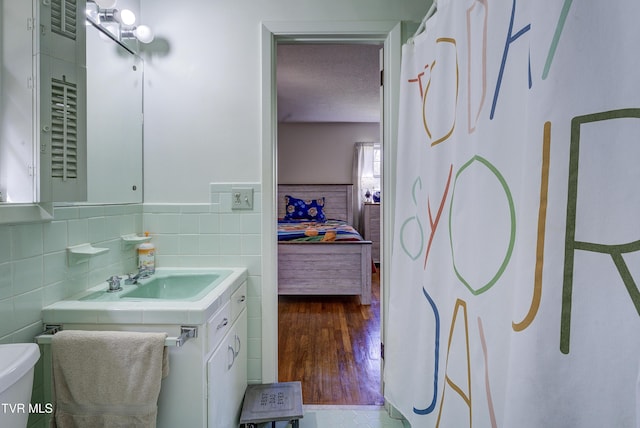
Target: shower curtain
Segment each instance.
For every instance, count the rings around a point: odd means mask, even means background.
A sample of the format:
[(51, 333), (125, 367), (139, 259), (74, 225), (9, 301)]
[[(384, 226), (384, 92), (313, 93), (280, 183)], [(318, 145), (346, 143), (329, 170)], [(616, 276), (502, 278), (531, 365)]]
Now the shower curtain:
[(426, 30), (403, 46), (395, 219), (390, 270), (389, 319), (385, 349), (385, 396), (415, 427), (598, 427), (640, 427), (640, 25), (640, 1), (596, 2), (500, 0), (439, 0), (437, 13), (426, 23)]

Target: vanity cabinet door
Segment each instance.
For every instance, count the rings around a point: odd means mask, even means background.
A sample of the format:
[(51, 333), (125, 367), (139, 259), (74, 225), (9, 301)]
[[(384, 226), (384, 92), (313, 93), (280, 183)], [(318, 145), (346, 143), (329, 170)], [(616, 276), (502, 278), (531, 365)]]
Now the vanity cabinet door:
[(208, 428), (230, 428), (238, 426), (242, 403), (247, 383), (247, 311), (243, 310), (218, 348), (207, 362), (208, 392)]

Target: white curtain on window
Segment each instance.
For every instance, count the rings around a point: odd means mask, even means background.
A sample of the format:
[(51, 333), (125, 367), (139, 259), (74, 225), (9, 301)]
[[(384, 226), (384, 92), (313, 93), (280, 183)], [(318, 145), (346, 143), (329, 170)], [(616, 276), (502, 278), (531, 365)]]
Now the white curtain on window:
[(367, 189), (373, 194), (374, 189), (379, 189), (379, 179), (374, 177), (373, 155), (374, 143), (368, 142), (359, 142), (354, 145), (353, 177), (354, 193), (355, 191), (354, 202), (355, 206), (354, 213), (354, 225), (360, 232), (360, 217), (363, 204), (365, 200), (365, 193)]

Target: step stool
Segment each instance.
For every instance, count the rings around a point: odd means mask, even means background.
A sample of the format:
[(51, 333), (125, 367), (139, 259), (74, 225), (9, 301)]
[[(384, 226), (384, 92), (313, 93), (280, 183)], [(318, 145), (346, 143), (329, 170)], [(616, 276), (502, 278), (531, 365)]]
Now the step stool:
[(276, 422), (281, 421), (286, 421), (290, 422), (293, 428), (299, 428), (299, 419), (303, 417), (301, 384), (298, 380), (294, 382), (284, 382), (268, 384), (249, 385), (246, 390), (242, 410), (240, 421), (241, 427), (248, 428), (256, 428), (256, 424), (271, 422), (272, 428), (276, 428)]

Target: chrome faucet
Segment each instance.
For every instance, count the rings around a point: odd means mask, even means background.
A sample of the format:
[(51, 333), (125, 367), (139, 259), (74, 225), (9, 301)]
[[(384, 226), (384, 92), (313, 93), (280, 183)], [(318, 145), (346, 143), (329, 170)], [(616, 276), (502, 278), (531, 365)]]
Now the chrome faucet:
[(129, 273), (127, 279), (125, 279), (125, 285), (138, 284), (138, 280), (141, 279), (147, 278), (151, 276), (151, 272), (145, 269), (140, 269), (136, 275)]
[(118, 276), (114, 275), (107, 279), (107, 284), (108, 282), (109, 287), (106, 292), (114, 292), (121, 291), (122, 289), (120, 282), (121, 278)]

